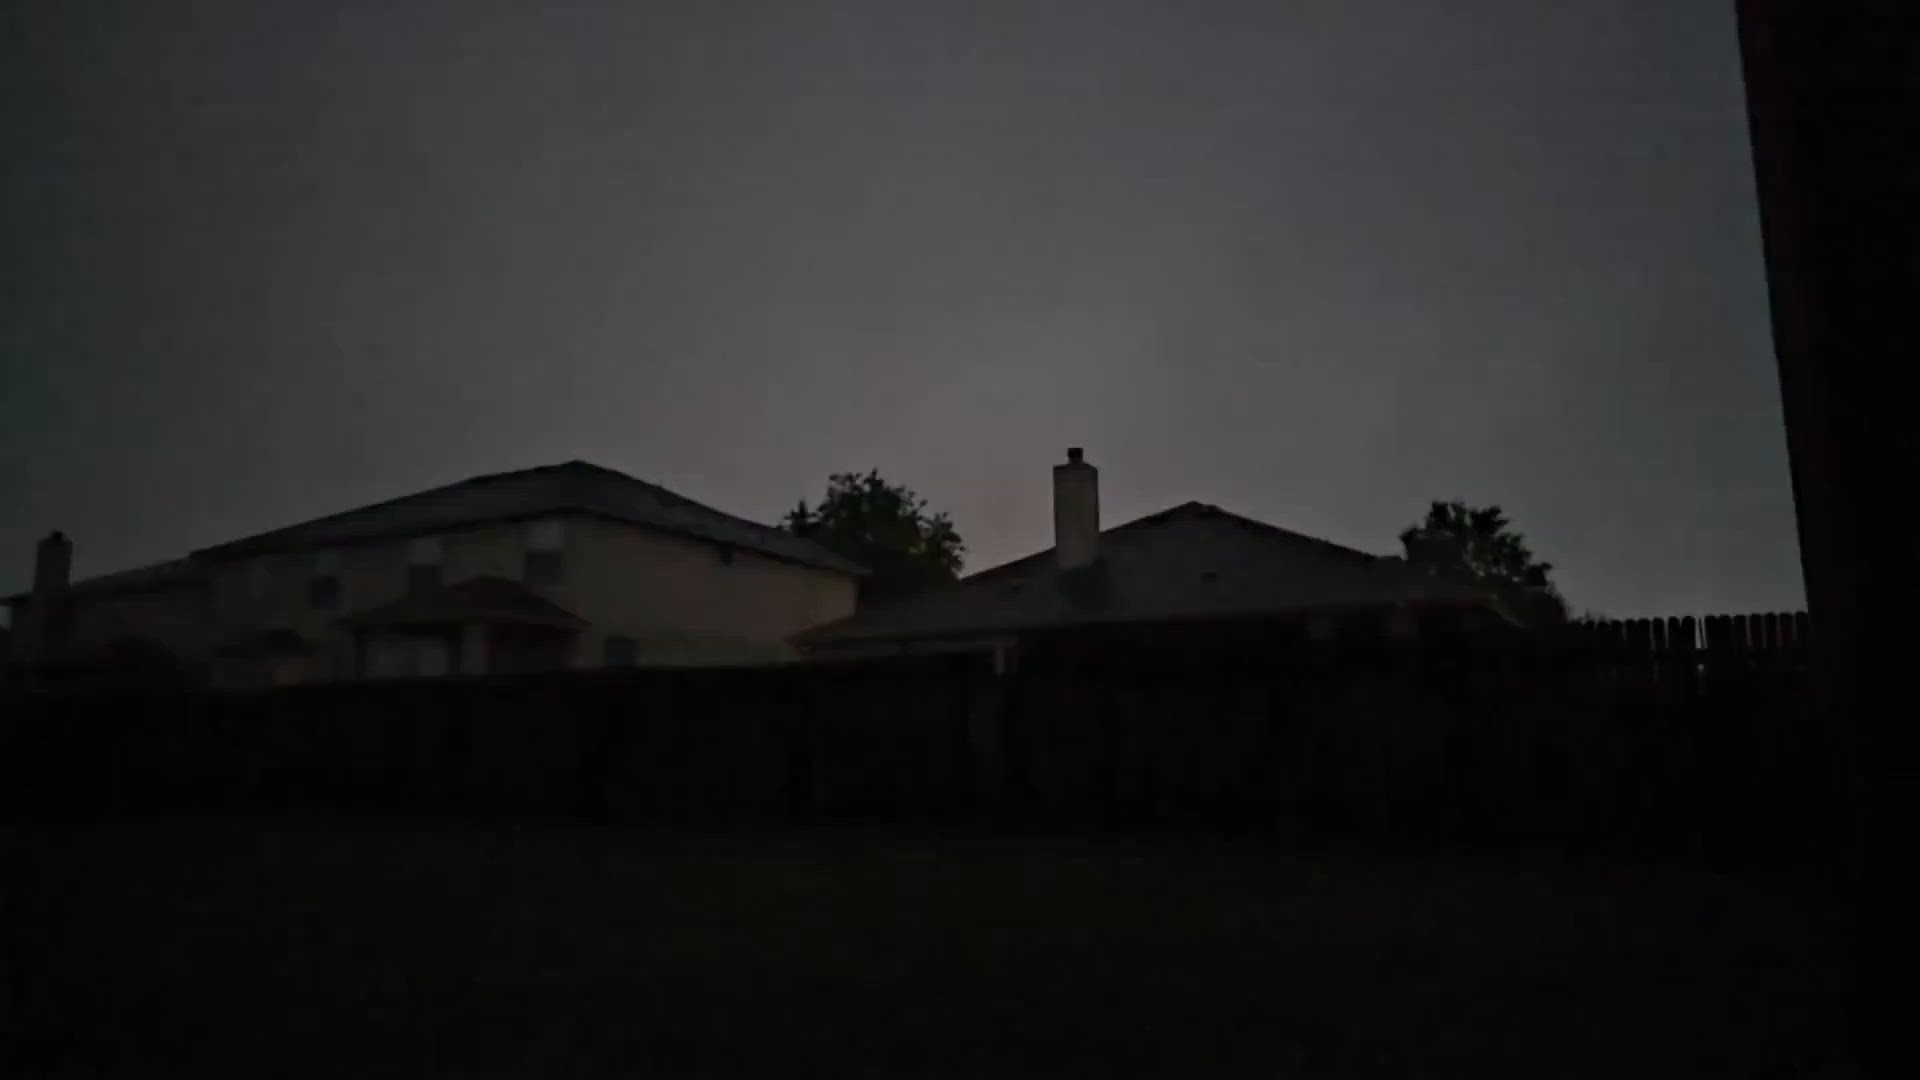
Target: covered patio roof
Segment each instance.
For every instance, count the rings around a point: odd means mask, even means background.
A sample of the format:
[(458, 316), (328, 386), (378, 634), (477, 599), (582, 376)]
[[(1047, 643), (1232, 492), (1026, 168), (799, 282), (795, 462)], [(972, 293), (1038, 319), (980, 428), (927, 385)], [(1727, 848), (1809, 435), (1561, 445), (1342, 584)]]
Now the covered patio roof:
[(431, 588), (386, 605), (342, 618), (340, 624), (353, 628), (390, 628), (479, 623), (548, 627), (558, 629), (578, 629), (587, 626), (587, 621), (512, 580), (487, 576)]
[(306, 656), (315, 650), (316, 644), (292, 629), (284, 628), (271, 628), (234, 635), (215, 643), (212, 650), (214, 655), (232, 659), (255, 659)]

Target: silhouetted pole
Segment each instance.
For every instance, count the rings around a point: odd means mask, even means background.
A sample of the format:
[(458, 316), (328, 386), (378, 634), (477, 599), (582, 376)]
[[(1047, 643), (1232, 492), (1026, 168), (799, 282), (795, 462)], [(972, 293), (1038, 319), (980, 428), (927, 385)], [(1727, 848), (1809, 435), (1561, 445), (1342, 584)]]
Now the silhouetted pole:
[[(1819, 0), (1740, 0), (1739, 23), (1778, 363), (1820, 699), (1842, 750), (1841, 765), (1854, 817), (1850, 860), (1857, 871), (1877, 840), (1882, 773), (1898, 755), (1886, 721), (1913, 716), (1911, 683), (1892, 659), (1903, 628), (1899, 611), (1915, 594), (1916, 553), (1908, 532), (1892, 524), (1914, 491), (1916, 402), (1892, 380), (1910, 375), (1915, 358), (1911, 308), (1920, 272), (1912, 226), (1920, 197), (1920, 168), (1916, 168), (1914, 15), (1893, 4), (1835, 4)], [(1871, 661), (1883, 649), (1888, 663)]]
[(72, 559), (72, 544), (63, 533), (56, 531), (41, 539), (36, 547), (33, 584), (15, 646), (21, 659), (29, 663), (42, 663), (57, 660), (66, 649), (70, 618), (68, 594)]
[[(1905, 845), (1893, 796), (1910, 783), (1914, 690), (1904, 646), (1920, 556), (1902, 514), (1917, 488), (1914, 293), (1920, 282), (1914, 220), (1920, 203), (1920, 59), (1912, 4), (1807, 0), (1739, 0), (1738, 17), (1772, 314), (1810, 619), (1815, 691), (1838, 754), (1847, 807), (1846, 870), (1865, 917), (1854, 956), (1862, 966), (1886, 964), (1891, 927), (1908, 916), (1884, 891)], [(1872, 1024), (1848, 1037), (1863, 1058), (1894, 1058), (1879, 1042), (1892, 1030)], [(1851, 1014), (1858, 1024), (1885, 1010), (1863, 997)]]

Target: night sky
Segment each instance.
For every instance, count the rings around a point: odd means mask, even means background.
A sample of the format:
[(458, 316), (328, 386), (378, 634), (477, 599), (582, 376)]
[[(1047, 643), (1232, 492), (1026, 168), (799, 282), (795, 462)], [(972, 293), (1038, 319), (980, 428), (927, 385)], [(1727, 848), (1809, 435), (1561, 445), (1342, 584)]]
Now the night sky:
[(476, 474), (584, 457), (761, 521), (821, 492), (830, 471), (876, 467), (952, 514), (977, 570), (1050, 544), (1049, 468), (1076, 444), (1101, 468), (1107, 525), (1193, 499), (1381, 553), (1434, 497), (1501, 503), (1549, 561), (1574, 610), (1626, 616), (1803, 606), (1731, 2), (1120, 2), (424, 3), (12, 2), (0, 21), (0, 587), (25, 586), (35, 537), (58, 526), (75, 538), (78, 573), (96, 574)]

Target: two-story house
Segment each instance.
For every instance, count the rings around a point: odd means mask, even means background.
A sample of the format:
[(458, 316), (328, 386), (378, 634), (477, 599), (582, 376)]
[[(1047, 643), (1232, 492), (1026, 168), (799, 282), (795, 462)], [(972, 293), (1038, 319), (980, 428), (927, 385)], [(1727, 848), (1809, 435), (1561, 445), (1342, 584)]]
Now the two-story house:
[(207, 548), (170, 562), (67, 585), (70, 548), (58, 533), (41, 544), (34, 591), (9, 598), (24, 652), (84, 651), (131, 640), (156, 645), (206, 670), (218, 686), (274, 685), (343, 678), (502, 672), (643, 664), (691, 665), (778, 662), (793, 658), (788, 641), (799, 632), (852, 614), (860, 568), (810, 541), (719, 511), (628, 475), (582, 462), (485, 476)]

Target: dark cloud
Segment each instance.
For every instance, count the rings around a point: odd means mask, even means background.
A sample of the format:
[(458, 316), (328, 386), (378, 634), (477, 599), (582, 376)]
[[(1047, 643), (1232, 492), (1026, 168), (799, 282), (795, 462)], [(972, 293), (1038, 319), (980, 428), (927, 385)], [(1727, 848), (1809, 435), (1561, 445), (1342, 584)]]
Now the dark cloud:
[(1380, 551), (1435, 496), (1502, 502), (1554, 562), (1575, 605), (1629, 613), (1798, 607), (1801, 595), (1731, 10), (1726, 5), (1653, 3), (965, 4), (485, 4), (12, 4), (0, 60), (9, 137), (4, 146), (0, 579), (24, 582), (34, 536), (56, 525), (76, 535), (81, 572), (96, 572), (478, 472), (583, 456), (767, 519), (841, 469), (876, 465), (952, 511), (981, 567), (1048, 543), (1047, 466), (1074, 443), (1102, 466), (1110, 521), (1195, 498)]

